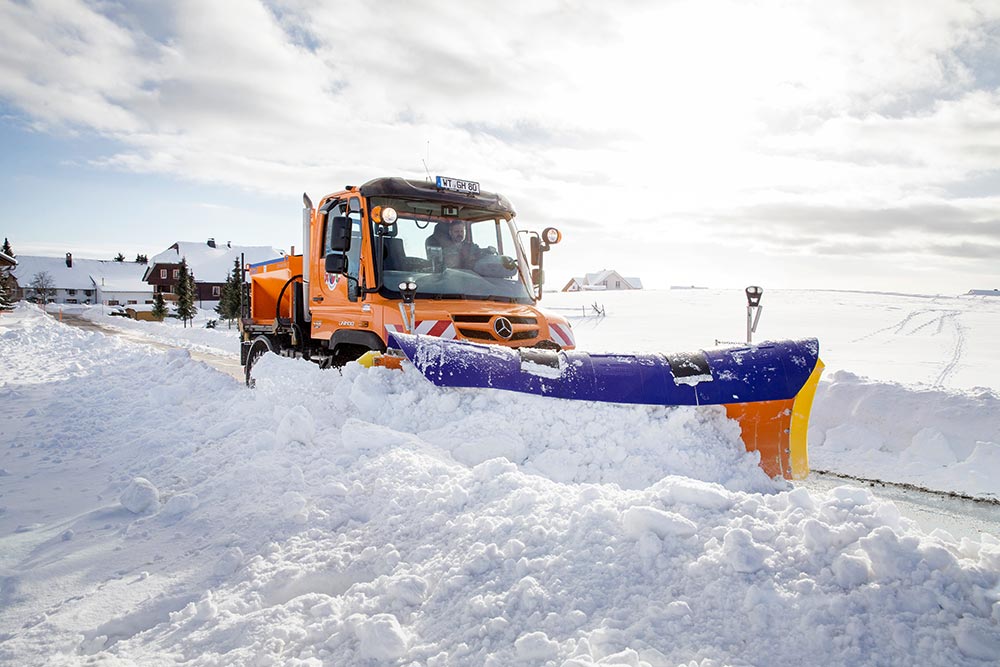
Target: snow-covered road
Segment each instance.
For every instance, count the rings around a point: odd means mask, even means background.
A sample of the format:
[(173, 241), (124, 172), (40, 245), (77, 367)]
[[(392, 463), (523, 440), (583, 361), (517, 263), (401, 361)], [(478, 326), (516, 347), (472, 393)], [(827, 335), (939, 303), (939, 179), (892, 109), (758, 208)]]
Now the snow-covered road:
[(912, 521), (927, 534), (939, 529), (948, 531), (957, 538), (979, 539), (984, 532), (996, 536), (1000, 535), (1000, 503), (994, 500), (975, 499), (873, 480), (864, 481), (822, 472), (812, 471), (807, 479), (794, 483), (798, 486), (817, 492), (829, 491), (840, 486), (851, 485), (866, 489), (879, 499), (896, 505), (902, 516)]
[(192, 359), (204, 362), (217, 369), (241, 381), (244, 379), (244, 371), (239, 362), (239, 357), (221, 350), (206, 351), (213, 348), (196, 348), (184, 347), (178, 344), (176, 338), (171, 342), (164, 342), (163, 338), (156, 338), (149, 336), (145, 331), (112, 326), (108, 321), (96, 321), (79, 315), (67, 314), (60, 314), (59, 318), (64, 324), (90, 331), (100, 332), (107, 335), (116, 336), (134, 343), (151, 346), (158, 349), (165, 350), (187, 349)]

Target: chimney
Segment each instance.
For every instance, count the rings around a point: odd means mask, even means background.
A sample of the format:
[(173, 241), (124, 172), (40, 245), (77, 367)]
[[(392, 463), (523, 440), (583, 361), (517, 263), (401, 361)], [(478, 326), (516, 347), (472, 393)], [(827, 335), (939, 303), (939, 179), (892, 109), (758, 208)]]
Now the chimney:
[(207, 242), (207, 245), (212, 248), (216, 248), (216, 242), (214, 238), (209, 238)]
[(66, 264), (67, 267), (72, 268), (72, 253), (67, 252), (65, 256), (65, 260)]

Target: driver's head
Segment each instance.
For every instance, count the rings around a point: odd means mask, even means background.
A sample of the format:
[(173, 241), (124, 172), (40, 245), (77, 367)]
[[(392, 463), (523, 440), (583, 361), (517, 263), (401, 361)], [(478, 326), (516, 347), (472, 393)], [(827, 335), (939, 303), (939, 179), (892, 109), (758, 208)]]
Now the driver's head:
[(450, 223), (448, 230), (449, 238), (454, 242), (458, 243), (464, 241), (466, 233), (464, 222), (456, 222), (458, 221)]

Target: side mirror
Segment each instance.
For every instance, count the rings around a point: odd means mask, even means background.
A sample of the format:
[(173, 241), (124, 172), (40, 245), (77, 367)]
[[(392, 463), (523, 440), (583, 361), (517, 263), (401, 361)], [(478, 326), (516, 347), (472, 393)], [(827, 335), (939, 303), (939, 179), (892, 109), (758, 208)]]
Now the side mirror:
[(530, 260), (532, 265), (539, 265), (541, 262), (541, 244), (538, 236), (532, 235), (530, 238)]
[[(351, 236), (352, 222), (351, 218), (343, 216), (335, 216), (331, 218), (329, 223), (330, 227), (328, 231), (329, 245), (330, 250), (341, 252), (346, 252), (350, 249), (351, 243)], [(326, 260), (329, 261), (329, 255)]]
[[(348, 266), (348, 258), (346, 254), (338, 253), (331, 253), (325, 256), (325, 269), (326, 273), (335, 274), (347, 274)], [(346, 220), (348, 218), (342, 218)]]
[(541, 286), (544, 282), (544, 270), (539, 268), (532, 269), (532, 280), (533, 284), (537, 286)]

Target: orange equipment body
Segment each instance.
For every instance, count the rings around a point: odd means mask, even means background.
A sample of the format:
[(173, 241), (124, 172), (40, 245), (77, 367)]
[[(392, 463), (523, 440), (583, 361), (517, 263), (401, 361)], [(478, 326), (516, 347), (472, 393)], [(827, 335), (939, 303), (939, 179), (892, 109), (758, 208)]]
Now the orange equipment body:
[[(389, 332), (400, 331), (514, 347), (575, 348), (575, 340), (568, 320), (537, 308), (537, 301), (541, 296), (541, 257), (548, 244), (534, 240), (531, 254), (522, 247), (513, 220), (515, 213), (506, 198), (489, 193), (461, 196), (426, 183), (385, 178), (325, 195), (314, 208), (308, 201), (303, 220), (303, 254), (293, 254), (249, 267), (249, 304), (241, 321), (244, 345), (265, 336), (268, 351), (318, 360), (326, 354), (336, 366), (369, 350), (384, 351)], [(430, 251), (416, 234), (428, 236), (437, 225), (463, 224), (468, 231), (470, 248), (478, 233), (495, 235), (488, 239), (489, 250), (498, 260), (507, 259), (512, 275), (482, 277), (471, 270), (431, 269)], [(325, 262), (331, 243), (331, 221), (337, 212), (352, 219), (352, 238), (345, 272), (329, 273)], [(401, 276), (418, 282), (413, 322), (408, 325), (402, 297), (388, 276)], [(388, 202), (400, 208), (398, 224), (388, 226), (379, 219)], [(430, 293), (421, 288), (448, 275), (457, 288)], [(401, 267), (390, 266), (389, 251), (404, 244), (410, 244)], [(498, 285), (503, 289), (498, 297), (481, 285)], [(465, 284), (479, 286), (479, 292), (465, 290)]]

